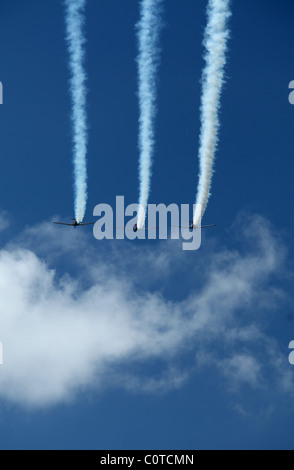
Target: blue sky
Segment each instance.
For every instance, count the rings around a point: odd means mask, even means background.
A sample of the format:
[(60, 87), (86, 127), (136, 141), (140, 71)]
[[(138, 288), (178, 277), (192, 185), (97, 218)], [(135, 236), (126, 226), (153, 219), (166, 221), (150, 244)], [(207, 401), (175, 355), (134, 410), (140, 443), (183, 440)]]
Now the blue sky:
[[(51, 225), (54, 216), (63, 219), (73, 216), (73, 193), (70, 106), (63, 6), (61, 0), (2, 1), (0, 20), (0, 76), (4, 89), (4, 103), (0, 108), (2, 169), (0, 173), (1, 240), (0, 265), (0, 337), (4, 350), (4, 365), (0, 367), (0, 449), (54, 449), (189, 449), (264, 448), (293, 449), (294, 368), (288, 362), (288, 344), (294, 339), (292, 245), (293, 217), (293, 139), (294, 107), (288, 103), (288, 83), (294, 79), (292, 15), (294, 6), (290, 0), (233, 0), (226, 82), (222, 97), (220, 139), (211, 196), (204, 221), (218, 226), (204, 235), (201, 249), (195, 253), (182, 252), (177, 242), (95, 241), (91, 230), (73, 231)], [(114, 203), (116, 195), (124, 195), (127, 203), (138, 201), (138, 117), (135, 25), (139, 17), (139, 3), (132, 0), (89, 0), (86, 12), (86, 68), (88, 76), (88, 122), (89, 126), (87, 219), (91, 220), (96, 203)], [(164, 7), (164, 27), (161, 38), (162, 53), (158, 79), (158, 114), (156, 122), (156, 143), (150, 203), (194, 203), (198, 176), (199, 110), (206, 0), (167, 1)]]

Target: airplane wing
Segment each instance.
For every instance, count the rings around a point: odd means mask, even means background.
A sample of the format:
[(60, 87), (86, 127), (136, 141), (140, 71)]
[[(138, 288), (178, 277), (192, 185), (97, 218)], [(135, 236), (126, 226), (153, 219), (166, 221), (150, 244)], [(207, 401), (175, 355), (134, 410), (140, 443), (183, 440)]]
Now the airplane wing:
[(77, 224), (81, 226), (88, 225), (92, 225), (96, 223), (97, 222), (92, 222), (90, 223), (83, 223)]
[(73, 224), (64, 223), (56, 222), (52, 222), (55, 224), (64, 225), (69, 226), (73, 226)]
[[(199, 229), (206, 228), (215, 227), (216, 225), (217, 224), (212, 224), (210, 225), (194, 226), (193, 225), (193, 229)], [(186, 228), (191, 230), (192, 229), (190, 225), (189, 227), (187, 226), (182, 226), (172, 225), (172, 227), (182, 228)]]
[[(216, 226), (216, 224), (212, 224), (210, 225), (194, 226), (193, 229), (198, 229), (214, 227)], [(142, 230), (140, 231), (151, 230), (156, 230), (160, 228), (158, 227), (144, 227), (141, 229), (138, 228), (137, 231)], [(185, 226), (171, 225), (171, 227), (191, 229), (191, 227)], [(124, 228), (122, 227), (115, 227), (123, 230), (124, 230)], [(132, 229), (126, 229), (127, 230), (134, 230)]]

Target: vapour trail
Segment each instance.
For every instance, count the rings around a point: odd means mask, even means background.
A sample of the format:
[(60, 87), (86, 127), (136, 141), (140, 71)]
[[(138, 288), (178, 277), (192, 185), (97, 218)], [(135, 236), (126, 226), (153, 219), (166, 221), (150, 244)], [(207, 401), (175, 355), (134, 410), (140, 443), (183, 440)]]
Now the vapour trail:
[(70, 90), (72, 106), (73, 144), (74, 184), (75, 201), (74, 205), (75, 209), (75, 217), (78, 223), (83, 221), (86, 209), (87, 197), (87, 166), (86, 162), (87, 142), (87, 125), (86, 102), (86, 75), (83, 64), (85, 51), (84, 50), (85, 38), (83, 33), (84, 11), (87, 0), (64, 0), (66, 17), (66, 39), (69, 55), (70, 83)]
[(160, 58), (159, 39), (162, 23), (161, 18), (162, 0), (141, 0), (140, 7), (140, 19), (137, 25), (138, 45), (139, 50), (137, 59), (138, 67), (138, 84), (139, 106), (139, 149), (140, 155), (139, 170), (140, 192), (139, 201), (140, 207), (138, 213), (138, 228), (144, 227), (145, 215), (150, 189), (151, 169), (155, 143), (154, 132), (154, 121), (156, 113), (156, 77)]
[(200, 225), (209, 200), (213, 170), (214, 158), (218, 142), (219, 116), (220, 101), (223, 83), (224, 83), (224, 69), (226, 62), (227, 43), (229, 36), (229, 32), (227, 24), (229, 18), (231, 14), (230, 9), (230, 0), (209, 0), (207, 12), (208, 16), (208, 21), (205, 33), (203, 44), (206, 50), (205, 57), (206, 64), (202, 76), (202, 92), (200, 112), (201, 112), (201, 126), (199, 148), (199, 153), (200, 171), (195, 210), (193, 220), (194, 225)]

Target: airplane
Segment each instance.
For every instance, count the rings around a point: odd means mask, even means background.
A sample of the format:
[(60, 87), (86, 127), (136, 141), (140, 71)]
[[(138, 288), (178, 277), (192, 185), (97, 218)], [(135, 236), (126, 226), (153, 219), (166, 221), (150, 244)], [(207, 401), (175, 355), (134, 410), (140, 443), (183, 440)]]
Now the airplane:
[[(189, 228), (190, 230), (206, 228), (214, 227), (217, 225), (215, 224), (199, 226), (195, 226), (193, 222), (194, 221), (190, 221), (189, 223), (189, 227), (179, 227), (182, 228)], [(138, 227), (136, 223), (133, 228), (133, 231), (136, 232), (138, 231)]]
[(66, 223), (56, 222), (52, 222), (55, 224), (69, 226), (73, 226), (75, 228), (78, 226), (92, 225), (96, 223), (95, 222), (87, 223), (78, 223), (74, 217), (74, 219), (70, 219), (74, 221), (71, 223)]

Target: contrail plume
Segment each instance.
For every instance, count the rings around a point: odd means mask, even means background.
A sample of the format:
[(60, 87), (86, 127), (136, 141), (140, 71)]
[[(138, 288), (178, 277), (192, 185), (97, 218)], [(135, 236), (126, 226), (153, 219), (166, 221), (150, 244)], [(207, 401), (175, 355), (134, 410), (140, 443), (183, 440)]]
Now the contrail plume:
[(74, 202), (75, 213), (75, 217), (78, 223), (82, 221), (85, 215), (87, 199), (87, 167), (86, 163), (87, 141), (86, 90), (86, 75), (83, 64), (85, 54), (84, 49), (85, 39), (83, 34), (84, 12), (86, 0), (64, 0), (66, 23), (66, 39), (69, 55), (70, 83), (70, 90), (72, 105), (73, 146), (74, 182), (75, 204)]
[(227, 25), (228, 19), (231, 15), (230, 8), (230, 0), (209, 0), (207, 12), (208, 16), (208, 23), (205, 31), (204, 44), (206, 51), (205, 58), (206, 64), (204, 69), (202, 78), (201, 117), (201, 125), (199, 149), (199, 153), (200, 171), (196, 203), (193, 220), (194, 225), (199, 225), (206, 209), (210, 195), (211, 183), (213, 171), (214, 158), (218, 142), (219, 116), (220, 101), (223, 83), (224, 83), (224, 69), (226, 62), (227, 43), (229, 36), (229, 31)]
[(139, 106), (139, 147), (140, 157), (139, 170), (140, 192), (139, 200), (140, 206), (138, 213), (138, 228), (144, 227), (145, 215), (150, 189), (151, 168), (155, 142), (154, 135), (154, 121), (156, 113), (156, 77), (160, 59), (159, 40), (160, 32), (162, 24), (161, 17), (162, 0), (141, 0), (140, 7), (140, 20), (137, 26), (138, 33), (138, 45), (139, 51), (137, 60), (138, 64), (138, 84)]

